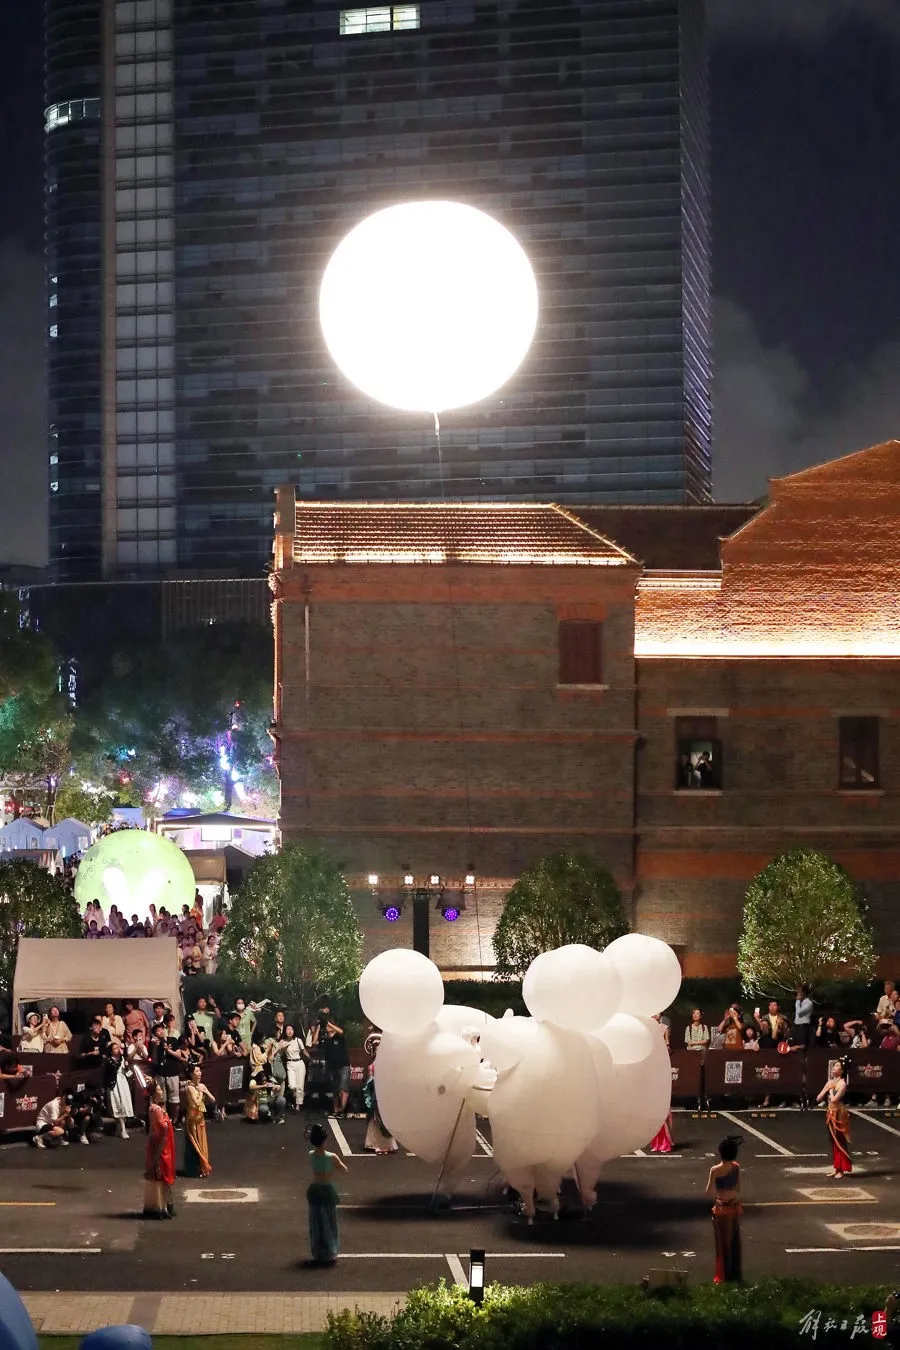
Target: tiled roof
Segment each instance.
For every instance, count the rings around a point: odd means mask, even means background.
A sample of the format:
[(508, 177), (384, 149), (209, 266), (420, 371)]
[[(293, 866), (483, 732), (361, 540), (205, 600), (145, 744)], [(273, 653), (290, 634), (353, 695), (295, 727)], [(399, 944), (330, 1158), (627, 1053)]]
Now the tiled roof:
[(652, 570), (711, 570), (720, 568), (719, 540), (728, 537), (759, 512), (761, 507), (754, 504), (730, 505), (622, 505), (572, 506), (572, 512), (597, 532), (616, 541), (636, 559)]
[(475, 564), (614, 566), (634, 563), (628, 552), (562, 507), (536, 503), (372, 503), (296, 502), (292, 561), (301, 564), (330, 563), (361, 564), (422, 564), (452, 562)]

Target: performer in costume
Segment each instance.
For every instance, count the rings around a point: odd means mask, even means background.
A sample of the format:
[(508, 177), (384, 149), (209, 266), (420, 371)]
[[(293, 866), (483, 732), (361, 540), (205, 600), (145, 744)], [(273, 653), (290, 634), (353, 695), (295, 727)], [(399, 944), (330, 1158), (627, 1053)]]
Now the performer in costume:
[[(397, 1142), (384, 1124), (378, 1109), (373, 1062), (369, 1068), (369, 1075), (363, 1089), (363, 1098), (366, 1109), (368, 1124), (364, 1144), (364, 1149), (380, 1155), (393, 1153), (398, 1150)], [(374, 1060), (381, 1037), (377, 1032), (369, 1035), (366, 1039), (364, 1046), (367, 1054)]]
[(209, 1100), (215, 1109), (215, 1099), (208, 1088), (201, 1080), (201, 1069), (199, 1065), (194, 1065), (184, 1089), (184, 1098), (186, 1106), (185, 1125), (185, 1176), (203, 1178), (211, 1174), (212, 1170), (208, 1152), (205, 1116), (205, 1099)]
[(852, 1172), (852, 1164), (848, 1146), (850, 1141), (850, 1116), (844, 1101), (847, 1086), (847, 1075), (849, 1067), (849, 1059), (845, 1057), (836, 1062), (833, 1075), (817, 1095), (817, 1102), (827, 1097), (826, 1125), (832, 1146), (833, 1170), (829, 1175), (833, 1179), (839, 1179)]
[(671, 1111), (650, 1144), (650, 1151), (654, 1153), (667, 1154), (673, 1152), (672, 1119)]
[(737, 1136), (727, 1136), (718, 1146), (721, 1161), (710, 1169), (706, 1192), (716, 1197), (712, 1212), (716, 1257), (714, 1283), (742, 1281), (740, 1231), (740, 1219), (742, 1212), (740, 1189), (740, 1166), (736, 1160), (741, 1138)]
[(335, 1169), (346, 1173), (348, 1169), (341, 1159), (323, 1148), (328, 1137), (324, 1127), (317, 1124), (310, 1129), (309, 1136), (312, 1147), (308, 1153), (314, 1179), (307, 1190), (310, 1251), (313, 1262), (333, 1265), (340, 1251), (337, 1213), (338, 1193), (333, 1183)]
[(153, 1083), (151, 1087), (148, 1120), (148, 1137), (145, 1162), (144, 1217), (155, 1219), (173, 1218), (175, 1214), (172, 1191), (175, 1180), (175, 1145), (173, 1124), (166, 1111), (166, 1092), (162, 1083)]

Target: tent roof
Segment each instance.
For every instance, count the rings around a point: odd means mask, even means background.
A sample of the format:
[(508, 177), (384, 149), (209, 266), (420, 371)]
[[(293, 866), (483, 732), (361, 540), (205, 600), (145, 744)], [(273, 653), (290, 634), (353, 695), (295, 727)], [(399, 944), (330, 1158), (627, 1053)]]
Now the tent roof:
[(54, 826), (50, 827), (53, 832), (65, 829), (72, 829), (82, 833), (90, 834), (91, 828), (89, 825), (73, 817), (66, 817), (56, 822)]
[(19, 1007), (23, 1002), (49, 998), (130, 998), (165, 999), (173, 1009), (178, 1007), (180, 989), (175, 938), (91, 942), (80, 939), (45, 939), (23, 938), (19, 943), (13, 989), (14, 1026), (19, 1029)]
[(185, 856), (188, 860), (193, 871), (195, 880), (199, 884), (223, 884), (226, 880), (226, 863), (223, 850), (184, 850)]
[(212, 813), (174, 814), (166, 814), (160, 822), (160, 827), (192, 827), (206, 825), (226, 825), (243, 828), (269, 829), (275, 827), (275, 820), (269, 819), (237, 816), (226, 812), (210, 812)]
[(41, 836), (45, 828), (30, 819), (19, 817), (0, 828), (0, 838), (7, 839), (14, 839), (26, 833)]

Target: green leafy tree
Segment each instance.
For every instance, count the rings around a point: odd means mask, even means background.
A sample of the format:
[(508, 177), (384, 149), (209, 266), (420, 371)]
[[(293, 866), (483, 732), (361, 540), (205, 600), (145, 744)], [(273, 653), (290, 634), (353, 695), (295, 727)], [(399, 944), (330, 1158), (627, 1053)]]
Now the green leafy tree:
[(23, 937), (52, 938), (75, 938), (81, 935), (82, 925), (78, 907), (73, 894), (59, 878), (25, 860), (19, 859), (0, 863), (0, 995), (8, 1001), (11, 996), (19, 940)]
[(493, 940), (497, 965), (496, 977), (502, 979), (521, 977), (537, 954), (572, 943), (581, 943), (600, 950), (628, 931), (620, 893), (611, 872), (586, 855), (561, 850), (549, 855), (522, 873), (507, 895)]
[(59, 687), (59, 663), (51, 643), (40, 633), (19, 627), (18, 614), (7, 595), (0, 594), (0, 780), (13, 802), (16, 816), (28, 805), (53, 822), (58, 786), (69, 765), (72, 722), (68, 707)]
[(254, 864), (232, 903), (220, 950), (220, 973), (241, 978), (269, 981), (282, 986), (300, 1007), (310, 1003), (325, 992), (335, 996), (358, 982), (361, 971), (362, 937), (346, 880), (334, 861), (323, 851), (314, 845), (287, 844), (280, 853), (264, 857)]
[(862, 902), (850, 877), (838, 864), (817, 851), (798, 849), (777, 857), (753, 879), (747, 891), (742, 929), (738, 944), (738, 968), (746, 993), (755, 993), (775, 987), (788, 991), (803, 983), (814, 985), (826, 978), (855, 976), (866, 981), (872, 977), (876, 963), (873, 936)]
[(88, 693), (79, 711), (73, 744), (75, 779), (95, 796), (101, 792), (166, 809), (177, 804), (268, 815), (277, 810), (277, 780), (272, 764), (272, 744), (267, 733), (272, 714), (271, 633), (257, 625), (217, 624), (178, 632), (153, 649), (117, 654), (111, 659), (108, 677)]

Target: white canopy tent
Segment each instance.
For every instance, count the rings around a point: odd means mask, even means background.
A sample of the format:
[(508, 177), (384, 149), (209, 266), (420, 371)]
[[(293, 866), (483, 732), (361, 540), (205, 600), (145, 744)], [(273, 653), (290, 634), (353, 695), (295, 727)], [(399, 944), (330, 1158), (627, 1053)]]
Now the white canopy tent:
[(44, 939), (22, 938), (19, 943), (13, 986), (13, 1031), (21, 1031), (21, 1004), (46, 999), (110, 999), (120, 1001), (125, 998), (165, 1001), (177, 1014), (180, 1008), (180, 980), (177, 963), (176, 940), (172, 938), (90, 941), (79, 939)]
[(24, 850), (36, 850), (41, 848), (44, 833), (43, 829), (32, 821), (20, 816), (0, 829), (0, 852)]
[(83, 853), (89, 848), (93, 838), (93, 833), (90, 826), (73, 818), (65, 818), (44, 832), (42, 844), (44, 848), (57, 848), (64, 858), (69, 858), (76, 853)]

